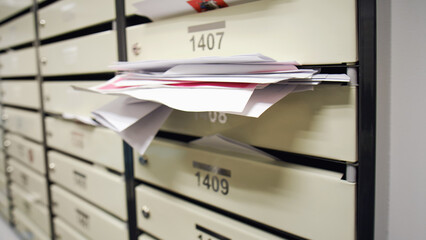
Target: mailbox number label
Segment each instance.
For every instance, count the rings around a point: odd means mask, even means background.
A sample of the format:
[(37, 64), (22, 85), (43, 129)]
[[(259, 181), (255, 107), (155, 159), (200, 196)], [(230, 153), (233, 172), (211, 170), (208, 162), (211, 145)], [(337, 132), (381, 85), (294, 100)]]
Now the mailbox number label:
[(215, 192), (219, 192), (224, 195), (228, 195), (229, 191), (229, 183), (227, 179), (218, 177), (219, 176), (207, 174), (203, 176), (202, 172), (197, 171), (195, 175), (197, 177), (197, 181), (198, 187), (204, 187)]
[(189, 42), (190, 41), (192, 45), (192, 51), (194, 52), (198, 50), (203, 50), (201, 51), (210, 50), (220, 50), (221, 48), (222, 41), (224, 36), (224, 32), (217, 32), (215, 33), (202, 34), (199, 36), (194, 35), (190, 38)]

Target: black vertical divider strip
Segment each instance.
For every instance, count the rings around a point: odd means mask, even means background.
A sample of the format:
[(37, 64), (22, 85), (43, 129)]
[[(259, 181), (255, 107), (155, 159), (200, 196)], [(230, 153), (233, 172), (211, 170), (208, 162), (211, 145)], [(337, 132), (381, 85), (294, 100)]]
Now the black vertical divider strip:
[(44, 115), (45, 115), (43, 99), (43, 79), (40, 64), (40, 55), (39, 51), (40, 43), (38, 23), (38, 4), (36, 0), (33, 0), (33, 9), (35, 29), (35, 37), (34, 46), (36, 50), (36, 54), (37, 78), (39, 90), (40, 98), (39, 97), (40, 103), (40, 109), (39, 113), (42, 120), (42, 136), (43, 142), (42, 140), (43, 149), (45, 160), (45, 169), (47, 181), (47, 186), (48, 200), (49, 206), (48, 205), (50, 220), (51, 239), (55, 240), (55, 232), (53, 218), (54, 217), (53, 212), (53, 206), (54, 204), (52, 200), (51, 187), (50, 189), (51, 184), (50, 180), (48, 155), (47, 150), (46, 127)]
[[(133, 149), (127, 143), (123, 141), (123, 147), (125, 170), (126, 195), (127, 203), (128, 224), (129, 236), (129, 240), (136, 240), (138, 236), (137, 232), (138, 234), (136, 219), (136, 213), (135, 190), (134, 171), (133, 160)], [(124, 1), (120, 0), (116, 0), (116, 26), (118, 50), (118, 61), (127, 61), (126, 33), (126, 25), (125, 8)]]
[(359, 64), (359, 81), (358, 104), (358, 157), (359, 161), (358, 174), (357, 199), (356, 203), (357, 213), (356, 225), (357, 233), (357, 239), (362, 240), (367, 240), (374, 239), (374, 222), (375, 200), (375, 178), (376, 124), (376, 1), (368, 0), (358, 0), (358, 42)]

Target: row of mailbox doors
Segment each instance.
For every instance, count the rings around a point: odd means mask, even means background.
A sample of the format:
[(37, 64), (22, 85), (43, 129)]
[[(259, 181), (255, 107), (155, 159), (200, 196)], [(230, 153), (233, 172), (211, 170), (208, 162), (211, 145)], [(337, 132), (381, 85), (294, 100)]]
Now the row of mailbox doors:
[[(248, 218), (304, 237), (322, 239), (340, 239), (342, 233), (347, 240), (354, 236), (355, 202), (355, 184), (342, 180), (342, 174), (285, 163), (278, 163), (274, 160), (253, 157), (214, 150), (208, 150), (188, 144), (157, 138), (152, 144), (143, 158), (135, 154), (135, 177), (143, 181)], [(49, 151), (49, 164), (51, 180), (100, 207), (116, 217), (126, 221), (125, 183), (122, 177), (95, 165), (91, 164), (54, 151)], [(21, 161), (10, 159), (9, 164), (14, 169), (11, 175), (15, 182), (19, 182), (23, 185), (27, 184), (38, 195), (41, 202), (47, 203), (47, 184), (45, 178), (34, 173), (26, 166), (30, 165), (36, 171), (38, 164), (45, 160), (33, 156), (31, 162), (25, 153), (38, 151), (33, 149), (38, 144), (8, 132), (6, 137), (10, 144), (7, 149), (8, 154)], [(65, 152), (75, 153), (58, 143), (53, 147)], [(72, 123), (57, 119), (51, 119), (60, 123), (75, 125), (78, 129), (79, 124)], [(57, 129), (69, 129), (65, 124)], [(72, 131), (68, 136), (73, 136)]]

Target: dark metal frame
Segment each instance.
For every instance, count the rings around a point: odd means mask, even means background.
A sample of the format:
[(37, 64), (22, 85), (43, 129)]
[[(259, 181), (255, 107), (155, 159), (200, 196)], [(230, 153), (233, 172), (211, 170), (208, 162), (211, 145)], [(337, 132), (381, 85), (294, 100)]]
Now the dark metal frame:
[(357, 213), (356, 225), (357, 239), (364, 240), (374, 239), (375, 203), (375, 162), (376, 158), (375, 154), (376, 150), (376, 0), (357, 0), (358, 18), (358, 43), (359, 65), (358, 113), (358, 162), (357, 199), (356, 203)]

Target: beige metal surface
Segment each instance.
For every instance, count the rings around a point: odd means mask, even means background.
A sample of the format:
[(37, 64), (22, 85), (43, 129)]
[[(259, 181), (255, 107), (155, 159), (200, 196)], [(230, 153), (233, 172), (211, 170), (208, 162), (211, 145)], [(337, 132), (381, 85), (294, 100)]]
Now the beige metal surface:
[(45, 111), (52, 113), (67, 113), (76, 115), (90, 117), (92, 111), (108, 103), (116, 98), (116, 96), (98, 94), (94, 93), (74, 90), (71, 86), (90, 87), (105, 81), (62, 81), (60, 82), (50, 81), (43, 83), (43, 98)]
[(27, 193), (17, 185), (12, 184), (10, 188), (11, 190), (11, 194), (13, 201), (13, 206), (18, 209), (34, 224), (40, 228), (45, 234), (50, 236), (50, 219), (49, 212), (47, 207), (35, 201), (32, 195)]
[(9, 220), (10, 216), (9, 215), (9, 200), (8, 200), (6, 195), (4, 195), (1, 191), (0, 193), (0, 217), (4, 217), (7, 220)]
[[(136, 198), (138, 227), (143, 230), (154, 235), (163, 240), (186, 239), (218, 239), (202, 230), (207, 229), (220, 235), (224, 239), (264, 240), (276, 240), (283, 239), (252, 227), (200, 207), (144, 185), (139, 185), (136, 189)], [(149, 218), (144, 217), (142, 211), (147, 212), (149, 209)]]
[(49, 151), (48, 155), (50, 171), (50, 179), (54, 182), (81, 197), (89, 201), (95, 205), (109, 212), (125, 221), (127, 220), (127, 210), (125, 184), (124, 177), (116, 175), (81, 161), (53, 151)]
[[(223, 56), (253, 53), (261, 53), (280, 61), (297, 61), (301, 64), (323, 64), (353, 62), (357, 62), (356, 21), (356, 0), (328, 0), (324, 1), (308, 0), (289, 1), (277, 0), (263, 0), (208, 12), (178, 17), (128, 28), (127, 35), (129, 61), (178, 58), (188, 58), (206, 56)], [(140, 54), (134, 54), (133, 48), (140, 48)], [(205, 30), (195, 30), (196, 25)], [(194, 30), (187, 29), (194, 26)]]
[(136, 14), (136, 8), (132, 5), (135, 3), (140, 2), (140, 0), (125, 0), (125, 12), (126, 16), (127, 16), (131, 15)]
[(163, 125), (161, 130), (198, 136), (205, 136), (219, 133), (242, 142), (261, 147), (333, 159), (343, 161), (353, 162), (357, 161), (356, 150), (356, 87), (352, 87), (336, 85), (325, 85), (317, 87), (312, 91), (291, 94), (277, 103), (257, 119), (227, 114), (221, 114), (213, 112), (207, 113), (193, 113), (174, 111)]
[(17, 13), (22, 10), (31, 6), (32, 4), (32, 0), (1, 0), (0, 3), (0, 10), (1, 8), (0, 15), (0, 20), (6, 19), (7, 18)]
[(6, 196), (7, 194), (7, 178), (5, 174), (4, 173), (0, 173), (0, 194), (2, 194)]
[(35, 40), (34, 17), (32, 12), (31, 12), (24, 15), (5, 24), (0, 26), (0, 49), (2, 49), (13, 46), (16, 46), (20, 44), (33, 42)]
[(3, 77), (12, 77), (29, 76), (33, 76), (37, 74), (37, 70), (36, 65), (37, 61), (35, 53), (35, 49), (32, 47), (16, 50), (10, 50), (4, 53), (0, 54), (0, 75)]
[(14, 217), (15, 227), (17, 231), (21, 234), (21, 237), (26, 240), (49, 240), (49, 237), (39, 228), (32, 222), (28, 218), (24, 213), (17, 209), (13, 209), (12, 213)]
[(11, 81), (3, 80), (1, 83), (2, 90), (1, 99), (2, 103), (24, 107), (38, 109), (40, 108), (40, 100), (39, 93), (38, 82), (34, 80), (22, 80), (17, 81), (15, 80)]
[(117, 219), (103, 211), (77, 197), (63, 189), (55, 185), (51, 185), (52, 198), (55, 204), (53, 210), (56, 215), (68, 223), (83, 235), (91, 239), (113, 240), (122, 239), (127, 239), (128, 235), (127, 224)]
[(72, 74), (80, 74), (104, 72), (111, 72), (108, 66), (117, 60), (117, 50), (116, 31), (107, 31), (77, 38), (40, 46), (41, 66), (42, 74), (46, 76)]
[[(3, 151), (0, 151), (0, 174), (5, 174), (6, 161), (5, 154)], [(2, 145), (3, 141), (0, 141), (0, 145)]]
[(41, 117), (39, 113), (25, 110), (18, 109), (7, 107), (3, 108), (3, 115), (4, 127), (8, 130), (19, 134), (39, 142), (43, 141), (42, 140), (42, 130)]
[(139, 236), (138, 239), (139, 240), (158, 240), (156, 238), (152, 237), (147, 234), (143, 234)]
[(188, 145), (165, 140), (161, 141), (157, 140), (151, 144), (146, 153), (148, 164), (142, 165), (135, 158), (135, 177), (153, 184), (237, 214), (308, 239), (322, 239), (326, 240), (355, 239), (355, 195), (356, 185), (340, 179), (343, 174), (271, 160), (267, 161), (246, 156), (227, 153), (222, 153), (218, 150), (208, 151)]
[(124, 172), (124, 164), (122, 142), (121, 138), (115, 133), (110, 130), (104, 128), (91, 126), (58, 119), (56, 118), (46, 117), (47, 145), (51, 147), (74, 155), (115, 170), (119, 172)]
[(38, 12), (39, 16), (39, 20), (40, 38), (43, 39), (86, 27), (115, 19), (115, 0), (93, 0), (89, 1), (85, 0), (63, 0), (54, 3), (42, 9)]
[(34, 201), (35, 202), (41, 203), (47, 206), (48, 205), (47, 194), (47, 181), (45, 177), (36, 173), (24, 165), (20, 163), (16, 160), (10, 157), (9, 161), (9, 165), (11, 168), (10, 178), (12, 182), (17, 184), (29, 194), (31, 194)]
[(24, 138), (18, 135), (7, 133), (5, 136), (5, 143), (9, 146), (5, 149), (7, 153), (26, 165), (27, 166), (41, 174), (45, 174), (45, 161), (43, 149), (42, 145), (35, 143)]
[(90, 240), (79, 233), (71, 227), (66, 223), (59, 218), (57, 217), (54, 218), (55, 232), (55, 237), (56, 235), (57, 239), (64, 240)]

